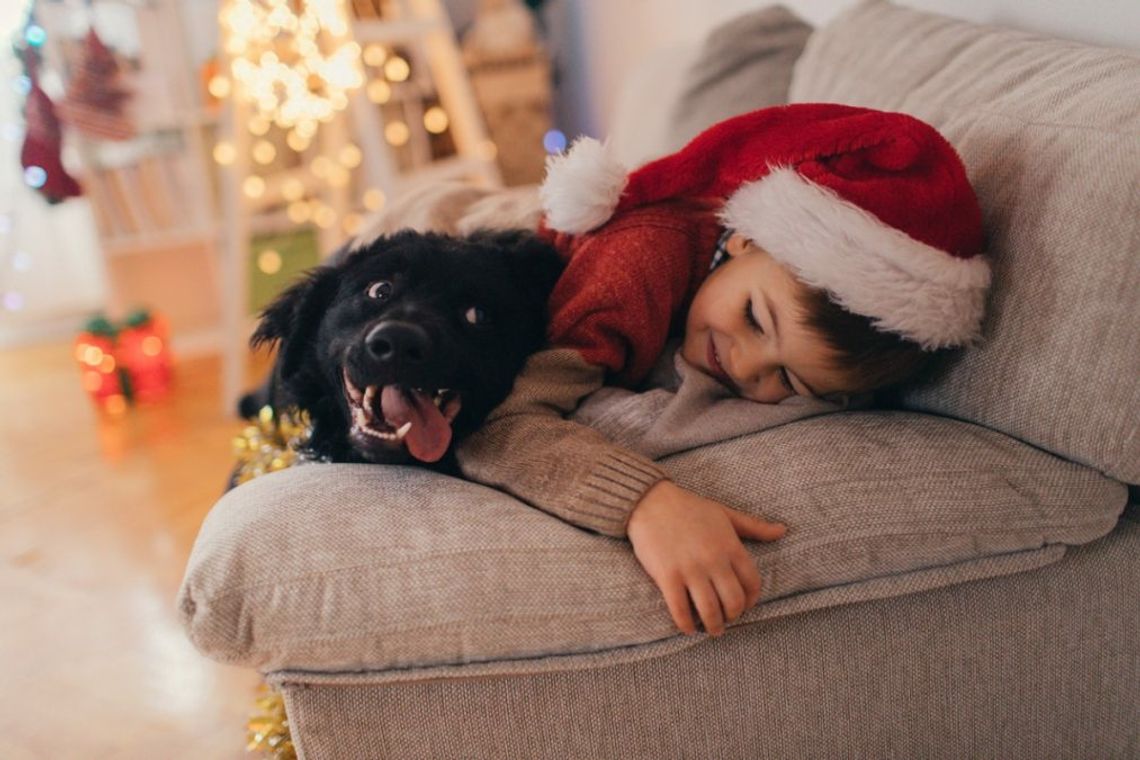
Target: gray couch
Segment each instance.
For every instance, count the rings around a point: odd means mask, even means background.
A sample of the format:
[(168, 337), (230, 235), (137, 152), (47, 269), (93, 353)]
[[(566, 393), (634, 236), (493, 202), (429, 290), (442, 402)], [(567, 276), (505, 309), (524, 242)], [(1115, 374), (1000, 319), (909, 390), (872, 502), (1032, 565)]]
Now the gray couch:
[[(1140, 400), (1140, 56), (956, 21), (873, 0), (813, 32), (778, 7), (751, 14), (717, 31), (676, 83), (672, 115), (652, 146), (626, 134), (617, 141), (646, 156), (674, 149), (706, 123), (777, 100), (842, 102), (909, 112), (934, 124), (959, 148), (983, 205), (996, 279), (982, 344), (956, 357), (934, 380), (885, 401), (890, 408), (827, 414), (662, 457), (678, 482), (726, 503), (785, 521), (791, 532), (779, 543), (750, 546), (764, 580), (764, 597), (720, 638), (678, 635), (656, 588), (621, 541), (579, 530), (492, 489), (412, 469), (310, 464), (257, 479), (228, 493), (206, 518), (178, 601), (188, 635), (208, 657), (259, 669), (284, 693), (294, 739), (303, 758), (1140, 758), (1140, 506)], [(638, 398), (622, 397), (612, 420), (637, 412)]]

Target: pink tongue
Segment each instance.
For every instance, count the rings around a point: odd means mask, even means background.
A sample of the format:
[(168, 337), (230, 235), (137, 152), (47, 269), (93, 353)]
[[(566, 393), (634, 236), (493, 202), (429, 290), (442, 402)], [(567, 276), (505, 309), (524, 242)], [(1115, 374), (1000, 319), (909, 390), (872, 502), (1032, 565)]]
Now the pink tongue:
[(426, 462), (437, 462), (448, 449), (452, 435), (452, 428), (428, 395), (414, 391), (409, 392), (415, 403), (409, 403), (408, 395), (393, 385), (383, 387), (381, 395), (381, 409), (386, 422), (396, 430), (410, 421), (412, 426), (404, 439), (409, 451), (416, 459)]

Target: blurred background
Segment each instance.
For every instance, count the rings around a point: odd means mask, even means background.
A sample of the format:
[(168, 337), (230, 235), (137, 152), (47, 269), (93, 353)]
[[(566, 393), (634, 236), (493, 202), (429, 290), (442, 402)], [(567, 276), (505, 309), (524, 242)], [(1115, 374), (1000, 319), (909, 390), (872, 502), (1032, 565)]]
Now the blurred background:
[[(538, 183), (546, 158), (580, 135), (608, 137), (621, 120), (627, 153), (638, 151), (641, 115), (673, 81), (709, 29), (767, 2), (734, 0), (2, 0), (0, 7), (0, 342), (0, 758), (242, 758), (257, 714), (257, 675), (211, 663), (195, 653), (178, 624), (173, 602), (195, 534), (238, 458), (247, 455), (262, 431), (235, 416), (236, 397), (263, 377), (269, 360), (244, 348), (256, 313), (296, 275), (342, 244), (371, 215), (417, 183), (454, 179), (497, 187)], [(906, 5), (1103, 44), (1136, 47), (1137, 7), (1126, 0), (1098, 0), (1094, 14), (1075, 3), (914, 0)], [(853, 0), (795, 0), (785, 4), (811, 24), (825, 23)]]

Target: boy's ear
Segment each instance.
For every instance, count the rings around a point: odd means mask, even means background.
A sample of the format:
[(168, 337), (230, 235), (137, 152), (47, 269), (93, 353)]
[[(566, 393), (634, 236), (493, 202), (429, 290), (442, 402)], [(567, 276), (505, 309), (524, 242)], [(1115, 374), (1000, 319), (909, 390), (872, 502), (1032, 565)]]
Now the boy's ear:
[(288, 379), (297, 371), (307, 345), (314, 340), (323, 315), (336, 294), (338, 280), (333, 267), (323, 266), (306, 271), (302, 278), (283, 292), (261, 312), (260, 320), (250, 340), (250, 347), (255, 350), (264, 345), (278, 344), (278, 356), (276, 361), (278, 377), (283, 380)]

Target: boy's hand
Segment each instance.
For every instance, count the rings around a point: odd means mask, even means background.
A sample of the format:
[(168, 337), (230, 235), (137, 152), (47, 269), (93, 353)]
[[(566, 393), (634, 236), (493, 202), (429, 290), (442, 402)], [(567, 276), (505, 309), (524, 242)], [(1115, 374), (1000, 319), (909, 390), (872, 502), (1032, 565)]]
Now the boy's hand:
[(754, 562), (738, 536), (765, 541), (776, 541), (786, 533), (786, 527), (734, 510), (663, 480), (647, 491), (632, 512), (626, 529), (637, 559), (662, 592), (671, 615), (680, 630), (687, 634), (696, 633), (689, 602), (691, 598), (708, 633), (714, 636), (722, 635), (726, 622), (733, 620), (759, 600), (760, 576)]

